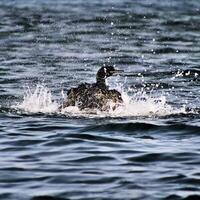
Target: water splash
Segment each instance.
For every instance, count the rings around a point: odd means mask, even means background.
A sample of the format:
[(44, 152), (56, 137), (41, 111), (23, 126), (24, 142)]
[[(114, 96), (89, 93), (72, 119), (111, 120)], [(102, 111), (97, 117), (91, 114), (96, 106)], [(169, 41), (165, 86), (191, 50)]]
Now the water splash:
[(180, 108), (175, 108), (168, 104), (165, 96), (155, 97), (150, 96), (152, 95), (147, 95), (144, 91), (143, 93), (139, 92), (134, 94), (134, 96), (130, 96), (125, 92), (123, 92), (122, 95), (123, 101), (124, 99), (124, 104), (113, 111), (111, 109), (110, 114), (113, 116), (124, 116), (122, 117), (131, 116), (163, 116), (168, 115), (181, 113), (185, 113), (185, 106), (184, 106)]
[[(79, 117), (120, 117), (143, 116), (163, 116), (172, 114), (185, 113), (185, 107), (179, 108), (175, 108), (168, 104), (165, 96), (155, 97), (150, 96), (152, 95), (147, 94), (143, 91), (138, 91), (132, 95), (128, 95), (126, 91), (122, 91), (122, 97), (125, 102), (114, 110), (110, 109), (110, 110), (106, 112), (102, 112), (98, 110), (85, 110), (81, 111), (75, 106), (71, 106), (63, 109), (60, 111), (58, 110), (59, 104), (53, 100), (51, 92), (48, 88), (43, 85), (38, 84), (33, 92), (28, 87), (24, 96), (23, 101), (15, 106), (15, 108), (19, 109), (26, 112), (33, 113), (60, 113), (72, 117), (72, 116)], [(121, 85), (118, 89), (121, 90)], [(109, 106), (112, 107), (114, 106)]]
[(12, 107), (25, 111), (25, 112), (36, 113), (40, 113), (38, 112), (47, 113), (52, 113), (57, 112), (59, 104), (52, 100), (52, 95), (50, 90), (46, 87), (44, 85), (38, 84), (34, 90), (33, 91), (28, 87), (23, 98), (23, 101)]

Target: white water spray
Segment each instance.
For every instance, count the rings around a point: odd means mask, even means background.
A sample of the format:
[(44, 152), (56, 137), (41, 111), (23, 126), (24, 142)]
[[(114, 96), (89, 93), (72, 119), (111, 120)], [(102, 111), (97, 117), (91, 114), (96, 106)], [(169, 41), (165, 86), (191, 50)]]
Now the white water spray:
[(14, 107), (23, 111), (31, 113), (40, 113), (38, 112), (47, 113), (61, 113), (67, 116), (99, 117), (120, 117), (143, 116), (163, 116), (172, 114), (185, 113), (185, 107), (179, 108), (175, 108), (168, 104), (165, 96), (156, 97), (152, 97), (144, 92), (145, 91), (140, 92), (136, 92), (133, 96), (129, 96), (126, 92), (122, 91), (122, 97), (124, 101), (123, 105), (121, 105), (114, 110), (110, 110), (106, 112), (101, 112), (98, 110), (85, 110), (81, 111), (75, 106), (71, 106), (63, 109), (60, 111), (58, 110), (59, 104), (53, 100), (51, 92), (48, 88), (43, 85), (38, 84), (35, 89), (36, 90), (31, 91), (28, 87), (24, 96), (23, 101)]
[(34, 90), (33, 91), (28, 87), (23, 98), (23, 101), (17, 105), (12, 107), (17, 108), (26, 112), (35, 113), (40, 113), (38, 112), (47, 113), (52, 113), (57, 112), (58, 108), (59, 105), (55, 102), (52, 99), (52, 95), (50, 90), (46, 87), (44, 85), (38, 84)]

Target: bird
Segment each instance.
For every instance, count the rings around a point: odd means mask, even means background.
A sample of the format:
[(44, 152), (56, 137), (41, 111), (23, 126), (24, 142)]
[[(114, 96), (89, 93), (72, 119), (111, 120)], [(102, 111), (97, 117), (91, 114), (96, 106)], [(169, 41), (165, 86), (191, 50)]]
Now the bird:
[(115, 66), (109, 65), (105, 65), (105, 64), (97, 71), (96, 78), (96, 83), (82, 83), (76, 87), (74, 88), (70, 88), (67, 93), (67, 97), (64, 101), (60, 107), (60, 110), (67, 107), (72, 106), (76, 106), (81, 110), (85, 110), (89, 109), (92, 110), (96, 109), (102, 111), (109, 111), (110, 109), (114, 110), (119, 106), (123, 104), (123, 101), (122, 96), (120, 92), (114, 89), (109, 89), (109, 86), (106, 85), (106, 79), (111, 76), (117, 75), (123, 72), (123, 70), (118, 70), (113, 67)]

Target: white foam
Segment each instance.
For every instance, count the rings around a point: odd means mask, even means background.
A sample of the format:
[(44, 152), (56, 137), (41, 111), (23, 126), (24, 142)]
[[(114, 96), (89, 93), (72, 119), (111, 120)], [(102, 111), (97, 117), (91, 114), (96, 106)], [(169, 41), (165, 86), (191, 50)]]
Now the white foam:
[[(22, 102), (14, 106), (13, 107), (29, 113), (61, 113), (67, 116), (74, 116), (78, 117), (82, 116), (87, 117), (120, 117), (143, 116), (163, 116), (172, 114), (185, 113), (185, 107), (179, 108), (175, 108), (168, 104), (165, 96), (154, 97), (151, 95), (146, 93), (142, 90), (139, 92), (135, 92), (134, 95), (130, 96), (126, 92), (122, 91), (122, 97), (125, 102), (114, 110), (110, 109), (109, 111), (105, 112), (101, 112), (98, 110), (88, 110), (80, 111), (77, 106), (72, 106), (65, 108), (60, 111), (58, 110), (59, 104), (53, 100), (52, 95), (50, 90), (46, 87), (44, 85), (38, 84), (34, 90), (27, 88)], [(121, 90), (121, 85), (118, 89)]]
[(23, 100), (21, 103), (17, 103), (19, 104), (12, 106), (15, 108), (25, 111), (25, 112), (36, 113), (42, 112), (43, 113), (52, 113), (57, 112), (59, 106), (56, 102), (52, 100), (52, 95), (50, 90), (46, 87), (44, 85), (38, 84), (34, 90), (33, 91), (28, 87), (24, 95)]
[(164, 96), (157, 97), (153, 97), (144, 93), (135, 93), (132, 97), (127, 95), (127, 93), (123, 92), (122, 95), (123, 101), (124, 99), (124, 104), (116, 109), (115, 111), (110, 110), (110, 114), (113, 116), (124, 116), (122, 117), (129, 116), (163, 116), (172, 114), (176, 114), (185, 112), (185, 108), (184, 107), (180, 108), (175, 108), (167, 104), (166, 97)]

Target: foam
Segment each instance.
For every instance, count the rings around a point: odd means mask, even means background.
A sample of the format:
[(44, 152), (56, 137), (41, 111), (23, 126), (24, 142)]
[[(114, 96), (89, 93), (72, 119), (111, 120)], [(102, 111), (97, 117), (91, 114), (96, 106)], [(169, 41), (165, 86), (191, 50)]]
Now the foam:
[(154, 97), (150, 94), (146, 94), (143, 90), (135, 92), (132, 96), (128, 95), (127, 92), (123, 91), (120, 85), (119, 89), (122, 93), (122, 97), (125, 102), (114, 110), (110, 109), (111, 110), (105, 112), (101, 112), (98, 110), (88, 110), (80, 111), (77, 106), (72, 106), (62, 109), (60, 112), (58, 108), (60, 104), (53, 100), (52, 94), (50, 90), (44, 85), (39, 84), (32, 90), (28, 87), (25, 92), (23, 99), (23, 101), (12, 107), (14, 107), (24, 112), (33, 113), (55, 113), (62, 114), (68, 116), (73, 116), (77, 117), (81, 116), (88, 117), (120, 117), (143, 116), (162, 116), (181, 113), (186, 113), (184, 106), (180, 108), (175, 108), (168, 104), (166, 97), (162, 95), (158, 97)]
[(26, 112), (31, 113), (40, 113), (38, 112), (45, 113), (52, 113), (57, 112), (59, 106), (57, 102), (53, 101), (51, 92), (48, 88), (41, 84), (37, 84), (36, 88), (33, 90), (30, 89), (30, 87), (27, 88), (24, 95), (23, 100), (23, 101), (13, 106), (14, 108), (19, 109)]

